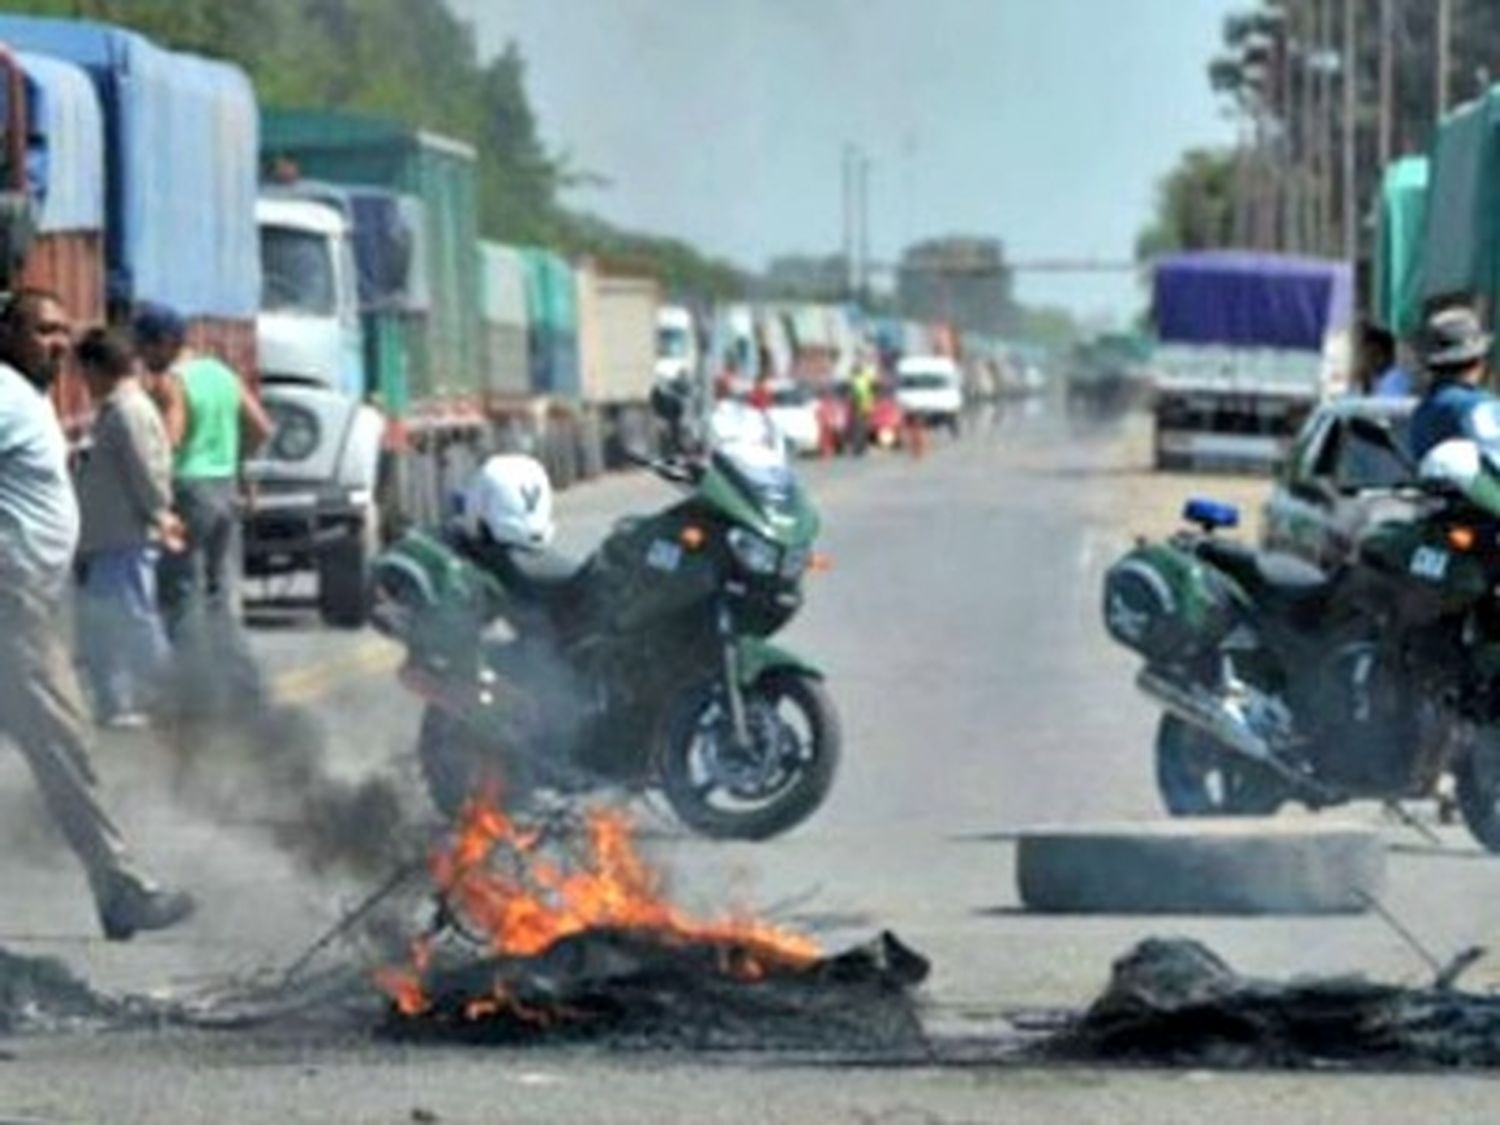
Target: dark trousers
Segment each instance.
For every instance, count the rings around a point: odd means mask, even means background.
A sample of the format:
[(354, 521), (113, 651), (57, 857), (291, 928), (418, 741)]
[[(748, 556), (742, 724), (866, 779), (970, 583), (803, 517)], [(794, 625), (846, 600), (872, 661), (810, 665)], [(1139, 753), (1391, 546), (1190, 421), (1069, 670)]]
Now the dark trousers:
[(201, 626), (215, 628), (227, 622), (237, 625), (241, 618), (240, 577), (242, 566), (242, 540), (237, 482), (233, 479), (180, 480), (175, 483), (176, 510), (186, 526), (188, 544), (185, 552), (165, 555), (161, 569), (161, 598), (168, 629), (175, 642), (195, 618)]

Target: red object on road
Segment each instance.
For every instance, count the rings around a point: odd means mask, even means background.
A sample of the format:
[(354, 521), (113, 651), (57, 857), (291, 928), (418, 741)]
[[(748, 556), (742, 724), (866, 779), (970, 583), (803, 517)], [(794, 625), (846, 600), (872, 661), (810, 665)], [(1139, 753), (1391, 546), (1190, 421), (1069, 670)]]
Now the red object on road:
[(826, 457), (841, 450), (851, 436), (852, 406), (847, 398), (831, 387), (820, 394), (816, 406), (820, 437), (820, 454)]
[(905, 412), (894, 397), (884, 393), (875, 399), (868, 420), (870, 442), (880, 448), (895, 448), (902, 444), (906, 436), (907, 424)]

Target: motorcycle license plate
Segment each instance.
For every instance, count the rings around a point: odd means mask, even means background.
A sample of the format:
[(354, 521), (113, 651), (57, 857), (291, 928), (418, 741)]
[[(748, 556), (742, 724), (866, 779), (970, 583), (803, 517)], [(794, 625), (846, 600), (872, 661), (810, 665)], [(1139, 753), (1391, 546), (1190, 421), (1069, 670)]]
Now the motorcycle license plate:
[(1413, 554), (1409, 569), (1412, 575), (1435, 582), (1440, 582), (1445, 578), (1451, 557), (1449, 552), (1438, 548), (1428, 547), (1420, 547)]

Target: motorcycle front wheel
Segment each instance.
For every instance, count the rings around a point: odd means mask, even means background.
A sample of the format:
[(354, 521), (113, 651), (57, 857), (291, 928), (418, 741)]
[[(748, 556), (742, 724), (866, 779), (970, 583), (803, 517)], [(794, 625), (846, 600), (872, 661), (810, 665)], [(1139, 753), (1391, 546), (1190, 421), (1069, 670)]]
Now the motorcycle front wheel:
[(1472, 748), (1461, 760), (1455, 770), (1456, 798), (1464, 823), (1477, 841), (1489, 852), (1500, 853), (1500, 731), (1482, 727), (1476, 734)]
[(659, 760), (660, 782), (665, 796), (682, 823), (698, 833), (716, 839), (764, 840), (786, 832), (804, 822), (821, 806), (831, 788), (842, 751), (839, 719), (824, 686), (813, 677), (790, 671), (772, 671), (743, 691), (751, 745), (737, 747), (722, 684), (705, 684), (683, 694), (666, 719)]
[(1156, 773), (1159, 792), (1169, 813), (1175, 817), (1240, 816), (1270, 816), (1284, 804), (1286, 791), (1274, 776), (1219, 745), (1205, 733), (1171, 715), (1163, 716), (1156, 741)]

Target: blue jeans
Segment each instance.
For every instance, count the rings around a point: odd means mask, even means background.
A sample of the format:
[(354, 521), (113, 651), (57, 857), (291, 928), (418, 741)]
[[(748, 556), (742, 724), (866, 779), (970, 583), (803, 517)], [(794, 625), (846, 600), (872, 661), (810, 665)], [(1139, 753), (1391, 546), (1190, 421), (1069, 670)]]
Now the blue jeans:
[(97, 715), (101, 720), (146, 709), (153, 703), (169, 652), (158, 604), (157, 568), (159, 551), (155, 546), (143, 546), (90, 553), (83, 560), (84, 578), (78, 609), (79, 642), (83, 660), (93, 691)]

